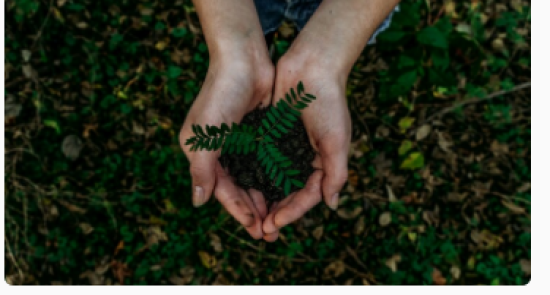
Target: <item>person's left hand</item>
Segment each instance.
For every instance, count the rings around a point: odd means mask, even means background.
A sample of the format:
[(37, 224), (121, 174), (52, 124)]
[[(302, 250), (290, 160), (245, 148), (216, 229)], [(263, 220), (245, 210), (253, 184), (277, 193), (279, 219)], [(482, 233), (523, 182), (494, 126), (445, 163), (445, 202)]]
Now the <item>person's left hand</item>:
[(300, 81), (305, 85), (305, 91), (318, 97), (302, 111), (302, 118), (312, 146), (317, 153), (316, 158), (312, 164), (317, 170), (311, 175), (303, 189), (291, 194), (271, 207), (263, 222), (264, 240), (271, 242), (277, 240), (279, 229), (297, 220), (323, 199), (330, 208), (334, 210), (338, 207), (338, 194), (347, 180), (348, 174), (347, 164), (348, 154), (351, 138), (351, 121), (345, 95), (345, 89), (347, 76), (339, 73), (321, 61), (312, 60), (305, 52), (295, 53), (291, 50), (277, 63), (274, 93), (272, 104), (277, 103), (291, 88), (295, 88)]

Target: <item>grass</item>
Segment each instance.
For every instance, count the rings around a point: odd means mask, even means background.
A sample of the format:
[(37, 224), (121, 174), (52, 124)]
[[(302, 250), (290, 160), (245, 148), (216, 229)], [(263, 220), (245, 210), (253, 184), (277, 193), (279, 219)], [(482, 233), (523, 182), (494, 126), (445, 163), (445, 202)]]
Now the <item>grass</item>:
[[(442, 284), (522, 285), (530, 281), (530, 165), (531, 161), (530, 106), (530, 5), (528, 1), (404, 1), (389, 30), (379, 36), (377, 45), (367, 47), (351, 73), (347, 93), (353, 120), (353, 139), (349, 165), (349, 180), (343, 192), (339, 211), (333, 212), (320, 204), (296, 223), (281, 230), (281, 239), (275, 244), (252, 241), (216, 201), (196, 210), (191, 203), (188, 163), (179, 147), (177, 135), (187, 112), (200, 88), (208, 66), (208, 52), (190, 1), (69, 1), (23, 0), (6, 2), (5, 73), (5, 210), (6, 280), (11, 284)], [(287, 29), (273, 39), (274, 59), (284, 53), (296, 33)]]

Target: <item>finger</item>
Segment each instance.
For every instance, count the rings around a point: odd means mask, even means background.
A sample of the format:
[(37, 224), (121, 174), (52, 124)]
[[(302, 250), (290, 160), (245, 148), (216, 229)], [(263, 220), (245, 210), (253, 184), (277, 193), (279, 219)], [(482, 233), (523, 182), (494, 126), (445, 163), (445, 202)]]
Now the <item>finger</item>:
[(278, 239), (279, 233), (277, 230), (276, 232), (269, 234), (265, 234), (263, 237), (263, 238), (266, 242), (270, 242), (270, 243), (274, 242)]
[(231, 179), (223, 170), (219, 164), (216, 169), (216, 176), (218, 180), (215, 190), (215, 195), (222, 205), (247, 231), (254, 239), (261, 239), (263, 236), (261, 219), (251, 199), (244, 190), (236, 188)]
[(322, 165), (322, 160), (318, 153), (316, 154), (314, 159), (311, 164), (314, 169), (317, 169), (322, 170), (323, 166)]
[(322, 198), (321, 195), (321, 181), (323, 177), (323, 171), (317, 170), (309, 178), (304, 188), (296, 193), (296, 194), (288, 204), (279, 207), (276, 212), (274, 218), (274, 224), (279, 229), (295, 221), (303, 216), (308, 211), (320, 202)]
[(273, 203), (270, 208), (269, 213), (264, 219), (263, 225), (263, 229), (264, 235), (268, 235), (277, 234), (278, 236), (278, 229), (275, 225), (274, 221), (274, 217), (275, 213), (279, 207), (283, 202), (287, 202), (296, 194), (294, 193), (285, 198), (283, 201)]
[(214, 153), (202, 152), (196, 152), (189, 161), (191, 162), (190, 171), (192, 180), (193, 196), (193, 204), (196, 208), (206, 203), (212, 194), (216, 180), (215, 168), (218, 162), (216, 155)]
[(325, 174), (322, 183), (322, 188), (324, 201), (331, 209), (336, 210), (338, 205), (339, 192), (343, 187), (347, 180), (348, 174), (348, 158), (349, 142), (344, 140), (340, 141), (336, 140), (335, 141), (325, 140), (321, 142), (320, 149), (323, 170)]
[(258, 212), (261, 219), (263, 220), (267, 215), (267, 207), (264, 196), (263, 197), (262, 193), (254, 189), (250, 189), (249, 188), (248, 193), (254, 205)]

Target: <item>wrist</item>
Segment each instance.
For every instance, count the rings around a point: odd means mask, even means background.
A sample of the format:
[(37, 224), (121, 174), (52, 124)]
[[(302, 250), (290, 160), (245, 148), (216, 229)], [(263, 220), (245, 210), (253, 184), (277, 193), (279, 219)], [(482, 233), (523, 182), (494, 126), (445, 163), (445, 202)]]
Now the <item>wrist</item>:
[(315, 42), (300, 42), (300, 40), (296, 40), (279, 62), (277, 66), (278, 73), (285, 73), (282, 75), (294, 76), (298, 79), (302, 79), (303, 76), (312, 77), (316, 77), (316, 79), (328, 79), (338, 81), (342, 84), (345, 84), (354, 61), (349, 61), (342, 52), (335, 51)]

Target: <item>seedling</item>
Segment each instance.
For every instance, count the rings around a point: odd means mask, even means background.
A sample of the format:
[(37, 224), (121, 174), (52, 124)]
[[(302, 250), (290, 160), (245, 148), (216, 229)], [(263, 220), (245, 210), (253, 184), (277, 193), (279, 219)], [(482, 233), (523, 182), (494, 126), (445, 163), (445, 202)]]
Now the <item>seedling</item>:
[(221, 149), (222, 154), (238, 154), (245, 155), (251, 153), (256, 153), (257, 159), (265, 169), (265, 172), (277, 186), (283, 185), (285, 195), (289, 194), (293, 185), (299, 188), (305, 187), (303, 183), (295, 178), (302, 172), (293, 168), (293, 161), (281, 153), (277, 147), (276, 140), (281, 138), (282, 134), (287, 134), (299, 119), (302, 110), (306, 108), (316, 98), (313, 94), (306, 93), (303, 83), (299, 82), (296, 89), (292, 88), (274, 107), (270, 108), (258, 129), (242, 124), (234, 123), (230, 126), (224, 123), (219, 127), (206, 125), (204, 130), (202, 126), (193, 124), (192, 129), (194, 136), (187, 139), (185, 145), (191, 145), (190, 151), (206, 150), (213, 151)]

